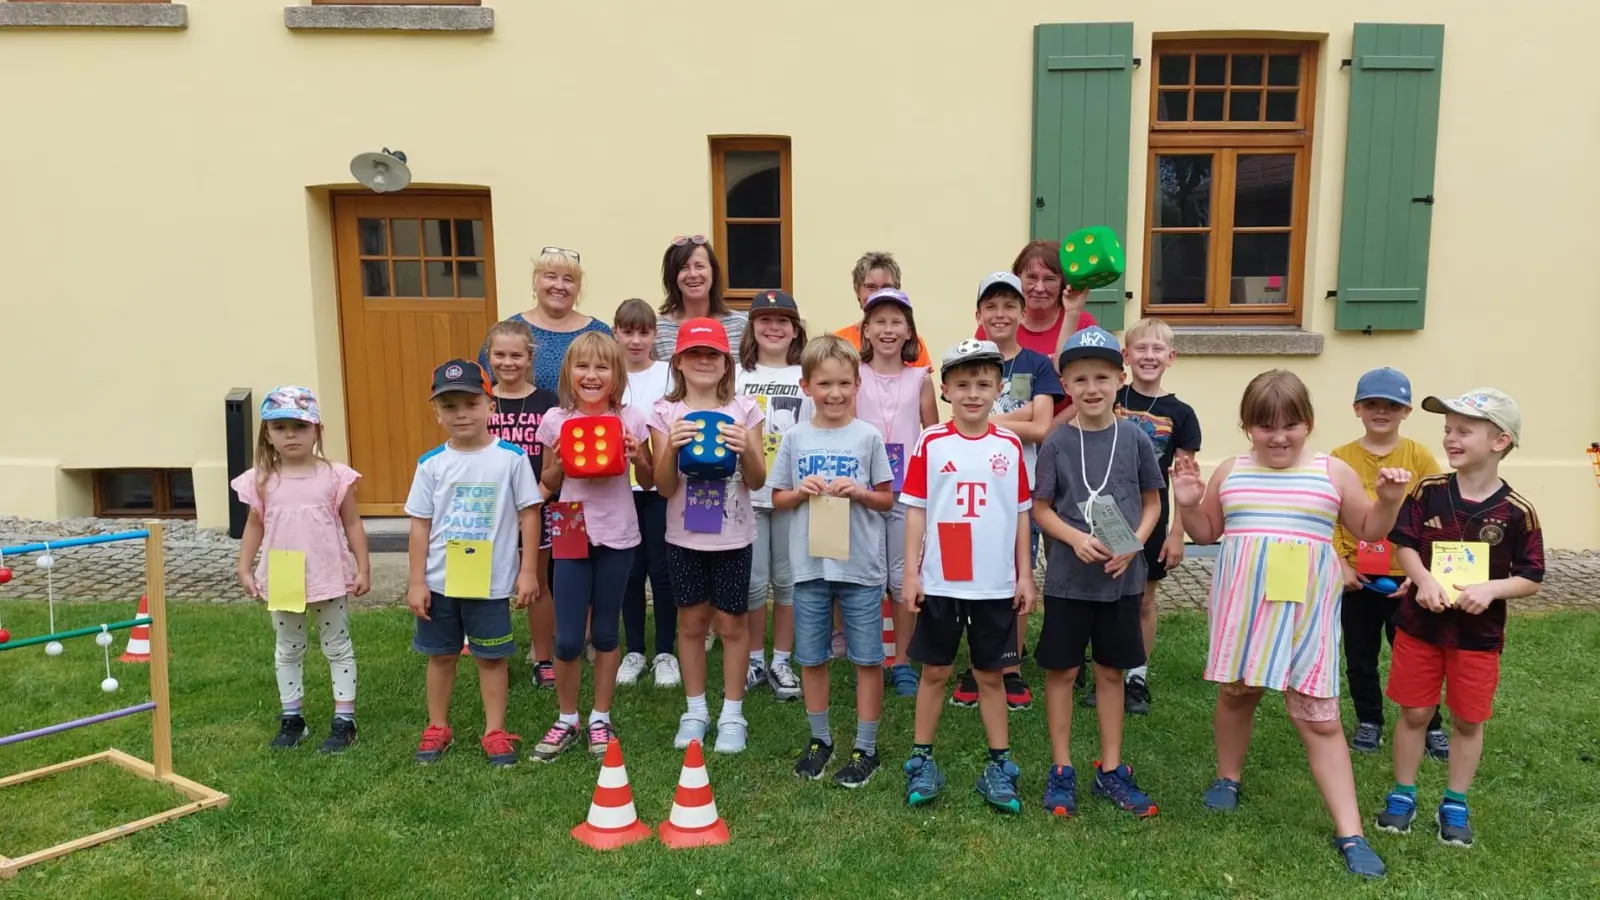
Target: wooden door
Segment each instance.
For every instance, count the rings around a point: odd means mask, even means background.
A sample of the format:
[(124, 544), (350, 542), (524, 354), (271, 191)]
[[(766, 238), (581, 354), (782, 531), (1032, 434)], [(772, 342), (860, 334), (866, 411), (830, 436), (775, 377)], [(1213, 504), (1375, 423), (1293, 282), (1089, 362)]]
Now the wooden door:
[(496, 310), (490, 199), (487, 195), (351, 195), (336, 195), (333, 203), (345, 393), (351, 466), (363, 474), (356, 493), (359, 513), (371, 516), (402, 515), (418, 455), (445, 439), (427, 400), (433, 367), (453, 357), (475, 359)]

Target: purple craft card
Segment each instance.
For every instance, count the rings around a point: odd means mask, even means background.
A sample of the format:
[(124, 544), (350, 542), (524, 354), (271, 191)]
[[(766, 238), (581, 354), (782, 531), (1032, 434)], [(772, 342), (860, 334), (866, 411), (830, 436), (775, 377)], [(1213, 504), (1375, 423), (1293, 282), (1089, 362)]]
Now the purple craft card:
[(714, 534), (721, 533), (723, 522), (726, 481), (689, 480), (686, 486), (685, 519), (685, 529), (690, 532)]
[(899, 443), (890, 443), (885, 445), (892, 474), (891, 490), (897, 494), (902, 490), (905, 472), (904, 445)]

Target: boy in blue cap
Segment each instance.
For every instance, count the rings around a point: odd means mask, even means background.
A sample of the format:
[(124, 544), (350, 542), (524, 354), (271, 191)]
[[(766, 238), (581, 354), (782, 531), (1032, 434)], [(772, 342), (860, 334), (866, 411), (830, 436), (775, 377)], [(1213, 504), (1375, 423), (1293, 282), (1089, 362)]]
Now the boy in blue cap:
[[(1392, 648), (1395, 637), (1395, 616), (1402, 599), (1411, 586), (1389, 541), (1370, 543), (1355, 540), (1341, 525), (1336, 525), (1334, 539), (1341, 560), (1345, 589), (1341, 610), (1346, 671), (1357, 723), (1350, 747), (1359, 752), (1374, 753), (1381, 747), (1385, 716), (1382, 690), (1379, 679), (1379, 656), (1385, 637)], [(1396, 369), (1385, 367), (1365, 372), (1357, 382), (1353, 410), (1364, 426), (1363, 437), (1334, 449), (1331, 455), (1347, 463), (1361, 477), (1370, 497), (1374, 495), (1379, 468), (1404, 468), (1414, 473), (1409, 491), (1426, 476), (1440, 472), (1439, 464), (1426, 446), (1400, 435), (1400, 425), (1412, 412), (1412, 390), (1408, 378)], [(1436, 710), (1424, 741), (1430, 757), (1448, 759), (1449, 741)]]

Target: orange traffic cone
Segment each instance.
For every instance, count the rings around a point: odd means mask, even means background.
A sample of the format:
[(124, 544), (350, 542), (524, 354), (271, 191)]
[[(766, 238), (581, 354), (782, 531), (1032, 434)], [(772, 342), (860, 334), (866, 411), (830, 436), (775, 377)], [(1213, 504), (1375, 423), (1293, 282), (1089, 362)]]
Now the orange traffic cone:
[(624, 765), (619, 743), (614, 737), (608, 745), (587, 819), (571, 830), (572, 836), (592, 849), (603, 850), (615, 849), (653, 836), (651, 829), (639, 820)]
[(668, 848), (675, 849), (726, 844), (731, 840), (726, 825), (717, 812), (704, 762), (702, 747), (699, 741), (692, 741), (687, 749), (669, 820), (658, 827), (660, 839)]
[(882, 600), (882, 639), (884, 658), (884, 666), (889, 667), (894, 665), (898, 662), (895, 656), (897, 640), (893, 617), (893, 602), (890, 595), (885, 594)]
[[(147, 663), (150, 658), (150, 625), (141, 623), (131, 629), (125, 652), (118, 661), (122, 663)], [(147, 619), (149, 615), (147, 595), (142, 595), (139, 602), (136, 617)]]

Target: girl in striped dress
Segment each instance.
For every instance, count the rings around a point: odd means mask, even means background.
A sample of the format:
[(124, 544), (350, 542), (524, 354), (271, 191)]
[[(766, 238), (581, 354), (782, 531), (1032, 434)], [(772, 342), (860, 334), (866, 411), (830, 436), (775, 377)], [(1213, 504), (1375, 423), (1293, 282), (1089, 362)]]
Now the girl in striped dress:
[(1257, 376), (1247, 386), (1240, 405), (1240, 421), (1251, 443), (1252, 451), (1221, 463), (1206, 485), (1193, 458), (1175, 460), (1172, 478), (1173, 496), (1189, 538), (1202, 545), (1222, 540), (1209, 603), (1210, 645), (1205, 677), (1220, 684), (1214, 726), (1218, 757), (1217, 778), (1204, 796), (1208, 809), (1236, 810), (1243, 764), (1251, 737), (1255, 710), (1267, 688), (1282, 692), (1289, 715), (1307, 749), (1310, 768), (1335, 823), (1334, 843), (1352, 874), (1381, 878), (1385, 867), (1363, 836), (1348, 749), (1339, 720), (1338, 687), (1342, 577), (1332, 538), (1336, 520), (1360, 540), (1382, 540), (1393, 526), (1412, 473), (1402, 469), (1379, 470), (1376, 501), (1368, 499), (1357, 474), (1342, 461), (1305, 448), (1315, 418), (1307, 389), (1294, 373), (1276, 369)]

